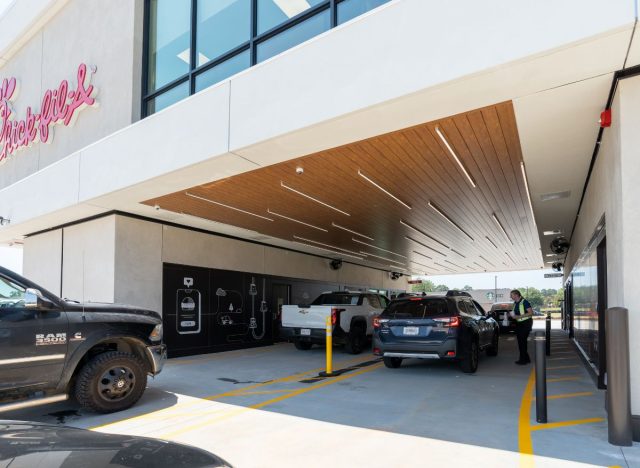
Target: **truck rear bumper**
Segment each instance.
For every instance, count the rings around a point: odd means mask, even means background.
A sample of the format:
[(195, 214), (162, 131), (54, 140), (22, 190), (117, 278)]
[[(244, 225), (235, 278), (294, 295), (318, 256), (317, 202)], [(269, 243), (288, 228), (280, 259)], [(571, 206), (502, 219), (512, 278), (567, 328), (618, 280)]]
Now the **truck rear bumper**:
[[(282, 326), (280, 329), (280, 336), (287, 341), (296, 341), (310, 342), (314, 344), (324, 344), (326, 341), (326, 330), (313, 328), (310, 329), (310, 335), (302, 334), (301, 330), (305, 328), (291, 327), (286, 327)], [(344, 342), (344, 338), (345, 334), (340, 327), (334, 327), (333, 334), (333, 342), (339, 344)]]
[(151, 370), (151, 375), (156, 375), (160, 373), (166, 361), (167, 357), (167, 348), (165, 344), (160, 344), (158, 345), (148, 346), (145, 348), (148, 359), (152, 367)]

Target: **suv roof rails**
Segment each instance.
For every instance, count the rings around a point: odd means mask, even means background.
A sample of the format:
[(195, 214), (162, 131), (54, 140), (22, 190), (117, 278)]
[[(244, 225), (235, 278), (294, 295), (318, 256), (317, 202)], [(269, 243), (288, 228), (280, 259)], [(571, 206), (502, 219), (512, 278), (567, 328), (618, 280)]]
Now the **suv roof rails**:
[(459, 296), (472, 297), (471, 294), (465, 291), (455, 290), (450, 290), (446, 292), (446, 297)]

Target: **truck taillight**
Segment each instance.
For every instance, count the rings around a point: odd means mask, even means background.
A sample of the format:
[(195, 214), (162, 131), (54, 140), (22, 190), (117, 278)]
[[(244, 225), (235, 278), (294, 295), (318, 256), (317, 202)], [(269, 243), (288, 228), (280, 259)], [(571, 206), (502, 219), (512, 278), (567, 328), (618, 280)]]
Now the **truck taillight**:
[(332, 308), (331, 311), (331, 319), (332, 325), (335, 325), (339, 323), (340, 312), (344, 311), (346, 309)]
[(373, 328), (375, 329), (379, 329), (380, 327), (380, 317), (378, 316), (374, 316), (373, 321)]

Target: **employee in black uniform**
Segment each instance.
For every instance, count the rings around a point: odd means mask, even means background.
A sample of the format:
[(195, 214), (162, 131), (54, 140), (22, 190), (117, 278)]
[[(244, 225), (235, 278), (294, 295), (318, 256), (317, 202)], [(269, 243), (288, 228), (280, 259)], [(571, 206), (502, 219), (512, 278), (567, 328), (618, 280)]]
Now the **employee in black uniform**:
[(534, 314), (531, 305), (527, 300), (523, 298), (519, 290), (512, 290), (510, 294), (511, 298), (514, 302), (514, 306), (513, 311), (509, 315), (516, 320), (516, 333), (519, 351), (519, 358), (515, 363), (519, 365), (525, 365), (531, 362), (527, 349), (527, 340), (532, 327), (533, 322), (532, 318)]

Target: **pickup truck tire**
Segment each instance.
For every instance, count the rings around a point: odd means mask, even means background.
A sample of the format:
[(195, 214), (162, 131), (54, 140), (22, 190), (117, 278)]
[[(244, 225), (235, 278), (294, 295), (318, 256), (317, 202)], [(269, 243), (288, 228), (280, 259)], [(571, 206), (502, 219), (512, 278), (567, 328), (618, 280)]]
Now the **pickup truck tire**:
[(365, 329), (362, 325), (358, 324), (353, 324), (346, 338), (345, 349), (347, 353), (352, 354), (360, 354), (364, 350), (366, 343), (366, 333)]
[(87, 362), (78, 374), (75, 386), (75, 397), (81, 405), (101, 413), (108, 413), (123, 410), (130, 407), (137, 402), (142, 395), (146, 387), (147, 375), (143, 361), (135, 355), (123, 352), (111, 351), (97, 355)]
[(478, 341), (476, 337), (472, 337), (459, 363), (461, 370), (465, 373), (474, 373), (477, 371), (479, 358), (479, 346)]
[(495, 330), (491, 345), (487, 346), (486, 353), (489, 357), (490, 356), (494, 357), (498, 355), (499, 343), (499, 334), (498, 330)]
[(383, 357), (383, 359), (384, 365), (388, 368), (398, 368), (400, 367), (402, 362), (402, 358), (392, 357)]
[(296, 349), (307, 351), (305, 350), (310, 350), (312, 346), (312, 343), (307, 341), (295, 340), (294, 343)]

